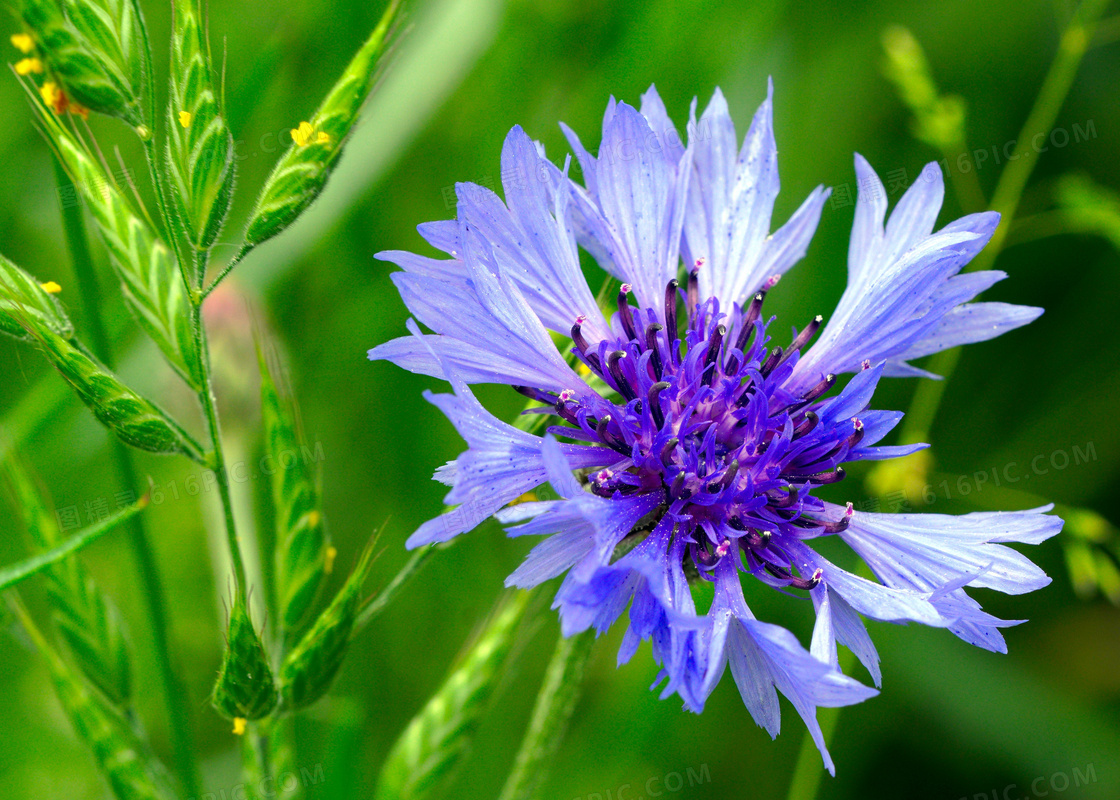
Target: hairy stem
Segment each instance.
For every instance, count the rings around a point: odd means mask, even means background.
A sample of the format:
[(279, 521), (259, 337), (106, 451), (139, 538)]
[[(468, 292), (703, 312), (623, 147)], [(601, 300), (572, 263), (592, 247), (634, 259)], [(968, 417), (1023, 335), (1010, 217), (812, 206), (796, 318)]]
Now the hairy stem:
[[(189, 796), (199, 793), (198, 773), (192, 741), (192, 727), (186, 692), (177, 677), (171, 648), (165, 596), (159, 571), (142, 516), (137, 516), (127, 524), (128, 539), (138, 571), (166, 710), (171, 742), (178, 774)], [(100, 284), (91, 259), (88, 240), (80, 206), (64, 204), (61, 210), (66, 241), (81, 290), (78, 294), (95, 355), (110, 368), (114, 361), (113, 348), (103, 320)], [(118, 475), (123, 484), (131, 488), (139, 486), (131, 453), (119, 439), (111, 435), (109, 445)], [(60, 187), (70, 181), (60, 162), (54, 158), (55, 175)]]
[(199, 396), (211, 442), (211, 467), (215, 473), (224, 516), (225, 529), (235, 581), (234, 589), (239, 599), (247, 601), (247, 577), (236, 529), (230, 483), (224, 455), (221, 433), (212, 382), (209, 351), (200, 309), (197, 305), (192, 313), (199, 350), (203, 383)]
[(500, 800), (529, 800), (535, 796), (546, 774), (548, 763), (562, 740), (579, 696), (583, 673), (595, 639), (594, 631), (590, 630), (568, 638), (561, 635), (549, 665), (534, 707), (531, 719), (511, 772), (500, 796)]

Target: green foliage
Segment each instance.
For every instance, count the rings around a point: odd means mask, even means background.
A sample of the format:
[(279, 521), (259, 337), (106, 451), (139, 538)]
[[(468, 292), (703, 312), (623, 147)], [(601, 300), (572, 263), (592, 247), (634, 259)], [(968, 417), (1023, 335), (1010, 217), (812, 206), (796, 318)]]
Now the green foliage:
[(502, 666), (512, 646), (515, 632), (531, 597), (527, 592), (515, 591), (504, 599), (461, 663), (415, 717), (394, 744), (382, 767), (374, 795), (375, 800), (421, 800), (429, 797), (440, 788), (467, 750), (500, 675)]
[(940, 150), (950, 150), (960, 146), (964, 141), (966, 110), (964, 100), (956, 95), (941, 95), (933, 79), (929, 64), (919, 42), (909, 30), (900, 26), (891, 26), (883, 33), (883, 44), (887, 56), (884, 69), (886, 75), (895, 85), (902, 99), (914, 114), (913, 131), (917, 138)]
[[(116, 606), (87, 573), (78, 558), (66, 557), (54, 562), (45, 571), (48, 598), (54, 611), (55, 625), (79, 671), (117, 707), (126, 707), (131, 703), (132, 679), (129, 648), (125, 631)], [(132, 515), (113, 518), (111, 526), (88, 529), (69, 540), (64, 539), (43, 495), (17, 455), (13, 453), (4, 460), (3, 468), (15, 507), (36, 547), (46, 555), (77, 543), (88, 544), (100, 537), (87, 537), (90, 529), (108, 533)]]
[(100, 421), (129, 446), (159, 454), (184, 454), (199, 462), (205, 461), (198, 447), (183, 430), (152, 403), (138, 395), (126, 386), (107, 369), (73, 344), (47, 329), (35, 331), (36, 338), (46, 356)]
[(45, 113), (42, 118), (60, 160), (88, 205), (122, 286), (123, 295), (140, 325), (157, 344), (169, 362), (192, 387), (198, 389), (202, 383), (197, 338), (192, 327), (192, 312), (187, 287), (172, 252), (147, 221), (136, 213), (121, 189), (82, 145), (49, 114)]
[(226, 647), (218, 677), (212, 692), (211, 701), (215, 709), (230, 719), (240, 718), (254, 720), (267, 716), (276, 707), (278, 695), (269, 662), (269, 658), (260, 637), (251, 620), (246, 602), (239, 595), (234, 601), (230, 614)]
[(245, 234), (246, 250), (274, 237), (285, 229), (317, 198), (341, 155), (345, 142), (358, 118), (361, 107), (370, 89), (388, 33), (399, 8), (399, 0), (393, 0), (372, 33), (352, 60), (310, 120), (300, 123), (292, 132), (293, 142), (277, 163), (259, 195)]
[(27, 330), (36, 326), (43, 326), (64, 339), (73, 337), (73, 326), (58, 301), (34, 278), (0, 254), (0, 332), (31, 343), (35, 339)]
[(77, 735), (85, 742), (118, 800), (171, 800), (176, 796), (165, 769), (120, 713), (90, 689), (37, 628), (27, 612), (18, 601), (11, 601), (13, 609), (47, 664), (57, 696)]
[(1120, 605), (1120, 530), (1097, 512), (1081, 508), (1061, 508), (1062, 517), (1065, 521), (1062, 540), (1064, 554), (1072, 585), (1076, 593), (1085, 600), (1098, 595), (1102, 595), (1114, 605)]
[(63, 6), (56, 0), (22, 0), (22, 16), (50, 73), (73, 99), (90, 110), (119, 118), (148, 136), (139, 98), (140, 61), (138, 9), (128, 0), (65, 0)]
[(143, 98), (148, 78), (145, 74), (144, 41), (144, 25), (142, 11), (137, 0), (61, 0), (67, 17), (75, 28), (82, 36), (92, 52), (116, 74), (124, 77), (131, 92), (137, 98)]
[(1098, 184), (1086, 175), (1074, 174), (1064, 176), (1059, 180), (1056, 193), (1059, 205), (1074, 229), (1090, 231), (1106, 237), (1116, 249), (1120, 251), (1120, 193)]
[(274, 465), (271, 476), (271, 493), (276, 524), (276, 537), (274, 582), (278, 617), (283, 637), (298, 635), (301, 623), (306, 620), (327, 573), (329, 542), (324, 525), (318, 491), (306, 464), (292, 454), (299, 452), (300, 441), (296, 434), (293, 405), (290, 399), (282, 398), (264, 353), (258, 345), (258, 359), (261, 377), (261, 405), (267, 452)]
[(194, 247), (204, 250), (212, 245), (224, 222), (231, 202), (234, 182), (233, 139), (214, 92), (205, 34), (195, 0), (176, 0), (173, 4), (173, 23), (168, 114), (168, 169), (171, 180), (172, 194), (185, 225), (187, 235)]
[(332, 601), (294, 648), (287, 654), (280, 672), (281, 692), (285, 709), (296, 710), (314, 703), (328, 691), (338, 672), (349, 647), (355, 623), (361, 604), (361, 590), (372, 564), (375, 538), (366, 547), (344, 585)]

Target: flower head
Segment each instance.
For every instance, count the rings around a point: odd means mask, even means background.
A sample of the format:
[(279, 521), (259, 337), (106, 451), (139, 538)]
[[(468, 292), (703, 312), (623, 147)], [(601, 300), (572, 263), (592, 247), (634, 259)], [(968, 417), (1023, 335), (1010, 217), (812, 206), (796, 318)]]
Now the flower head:
[[(457, 221), (422, 224), (421, 235), (452, 258), (439, 260), (394, 250), (378, 256), (404, 268), (392, 276), (409, 308), (428, 329), (378, 346), (369, 355), (452, 383), (454, 395), (429, 395), (469, 443), (465, 453), (436, 472), (457, 508), (421, 526), (407, 542), (410, 547), (451, 539), (494, 514), (514, 536), (545, 536), (506, 583), (527, 588), (564, 574), (556, 599), (564, 634), (607, 629), (629, 608), (629, 624), (618, 660), (626, 661), (647, 638), (661, 667), (662, 697), (675, 693), (698, 712), (728, 665), (755, 721), (777, 735), (777, 690), (786, 695), (810, 727), (829, 769), (833, 768), (815, 720), (815, 707), (852, 704), (875, 694), (837, 669), (836, 642), (851, 648), (879, 683), (878, 658), (860, 617), (932, 624), (988, 649), (1005, 650), (998, 628), (1011, 624), (986, 614), (963, 590), (974, 585), (1016, 594), (1042, 587), (1049, 579), (1006, 542), (1039, 542), (1060, 530), (1061, 520), (1036, 511), (960, 516), (863, 513), (819, 499), (817, 489), (844, 480), (844, 463), (908, 456), (926, 445), (879, 446), (903, 415), (869, 407), (878, 381), (886, 375), (929, 375), (906, 362), (948, 347), (987, 339), (1035, 319), (1041, 309), (968, 301), (1004, 276), (997, 272), (958, 274), (992, 236), (998, 214), (972, 214), (933, 232), (943, 193), (941, 172), (931, 163), (885, 222), (886, 194), (867, 161), (855, 159), (861, 190), (849, 255), (849, 286), (831, 320), (808, 314), (787, 339), (764, 312), (765, 297), (807, 250), (829, 191), (818, 186), (784, 225), (771, 232), (778, 179), (770, 95), (758, 110), (741, 147), (719, 90), (697, 123), (694, 108), (685, 145), (652, 87), (639, 108), (610, 101), (597, 157), (565, 128), (585, 179), (580, 186), (519, 128), (511, 130), (501, 154), (505, 202), (480, 185), (458, 184)], [(809, 651), (784, 628), (755, 619), (744, 598), (743, 579), (811, 598), (818, 618)], [(531, 399), (548, 419), (543, 439), (495, 419), (473, 398), (470, 383), (505, 383)], [(621, 284), (607, 314), (598, 306), (578, 264), (580, 244)], [(847, 573), (815, 553), (814, 539), (840, 536), (870, 567), (877, 581)], [(507, 505), (547, 480), (561, 499)], [(706, 613), (698, 613), (691, 586), (712, 583), (715, 597)], [(566, 359), (548, 331), (571, 340)], [(855, 373), (838, 392), (842, 373)]]

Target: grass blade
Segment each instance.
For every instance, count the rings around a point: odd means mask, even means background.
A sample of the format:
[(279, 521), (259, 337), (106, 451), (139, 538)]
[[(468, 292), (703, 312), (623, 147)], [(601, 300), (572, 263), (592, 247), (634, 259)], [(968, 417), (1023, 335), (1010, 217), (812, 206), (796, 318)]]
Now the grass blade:
[(0, 569), (0, 591), (9, 588), (43, 571), (117, 528), (144, 508), (148, 502), (146, 495), (136, 503), (113, 514), (105, 520), (86, 528), (46, 551)]

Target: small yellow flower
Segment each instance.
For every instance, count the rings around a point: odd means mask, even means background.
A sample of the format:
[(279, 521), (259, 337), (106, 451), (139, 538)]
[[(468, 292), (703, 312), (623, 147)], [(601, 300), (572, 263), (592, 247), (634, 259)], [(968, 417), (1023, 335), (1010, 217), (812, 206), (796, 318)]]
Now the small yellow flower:
[(23, 76), (30, 74), (41, 74), (44, 70), (41, 60), (37, 58), (32, 57), (22, 59), (15, 64), (15, 70), (18, 75)]
[(337, 556), (337, 550), (333, 545), (328, 547), (325, 553), (324, 566), (324, 570), (326, 574), (330, 574), (333, 570), (334, 563)]
[(61, 292), (62, 288), (59, 284), (53, 281), (49, 281), (41, 284), (41, 288), (48, 293), (56, 294)]
[(45, 104), (57, 111), (58, 105), (60, 101), (65, 102), (65, 95), (56, 83), (52, 81), (46, 81), (40, 88), (40, 94)]
[(591, 371), (589, 367), (583, 362), (579, 362), (576, 366), (576, 370), (578, 374), (582, 377), (586, 377), (591, 375)]
[(310, 142), (314, 129), (308, 121), (302, 121), (298, 127), (291, 130), (291, 136), (296, 145), (300, 147), (304, 147)]
[(318, 131), (316, 138), (316, 143), (322, 145), (326, 145), (331, 143), (331, 139), (330, 135), (322, 131)]
[(190, 127), (192, 119), (192, 114), (189, 112), (184, 110), (179, 112), (178, 117), (179, 124), (185, 129)]
[(307, 516), (307, 521), (309, 526), (314, 527), (318, 526), (321, 521), (321, 513), (316, 509), (312, 509)]
[(245, 734), (247, 723), (247, 719), (238, 717), (233, 720), (233, 733), (239, 736)]
[(28, 34), (22, 33), (17, 34), (13, 34), (10, 38), (11, 43), (22, 53), (27, 54), (31, 52), (34, 48), (34, 41)]

